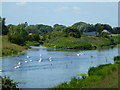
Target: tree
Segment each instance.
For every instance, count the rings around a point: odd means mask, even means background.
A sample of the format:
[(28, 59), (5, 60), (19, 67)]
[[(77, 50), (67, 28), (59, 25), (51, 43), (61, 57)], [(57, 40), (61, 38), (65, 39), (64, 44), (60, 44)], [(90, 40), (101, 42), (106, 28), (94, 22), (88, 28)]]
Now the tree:
[(9, 38), (10, 42), (20, 45), (23, 45), (26, 40), (28, 40), (28, 34), (25, 30), (21, 25), (17, 25), (19, 26), (12, 26), (9, 31), (8, 36), (8, 40)]
[(7, 26), (8, 30), (13, 26), (15, 25), (10, 24), (8, 25)]
[(83, 22), (78, 22), (74, 24), (73, 23), (72, 27), (77, 28), (80, 32), (84, 32), (85, 27), (86, 29), (87, 23)]
[(19, 24), (19, 26), (24, 27), (22, 28), (26, 28), (28, 25), (28, 23), (27, 22)]
[(26, 21), (24, 25), (25, 25), (26, 28), (28, 25), (28, 23)]
[(84, 29), (83, 31), (86, 32), (92, 32), (96, 31), (95, 26), (91, 24), (87, 24)]
[(33, 33), (32, 35), (28, 35), (28, 41), (39, 41), (40, 39), (39, 34), (37, 33)]
[(111, 26), (107, 24), (103, 24), (98, 23), (94, 25), (96, 26), (95, 27), (96, 31), (100, 34), (98, 35), (101, 35), (101, 32), (104, 30), (106, 30), (112, 33), (113, 31), (112, 27)]
[(53, 26), (53, 31), (59, 31), (66, 27), (67, 26), (56, 24)]
[(120, 34), (120, 27), (114, 27), (112, 33), (115, 34)]
[(48, 25), (38, 24), (36, 25), (31, 25), (25, 28), (25, 30), (29, 33), (37, 33), (41, 35), (48, 34), (48, 33), (53, 31), (53, 28), (50, 26)]
[(16, 89), (19, 83), (20, 82), (13, 82), (13, 80), (9, 79), (11, 78), (6, 76), (2, 77), (0, 75), (0, 79), (2, 80), (2, 89), (4, 90), (5, 89), (9, 89), (7, 90), (11, 89), (9, 90)]
[(112, 33), (113, 30), (111, 26), (107, 24), (101, 24), (103, 25), (103, 29), (107, 30)]
[(65, 34), (65, 36), (68, 36), (66, 37), (71, 36), (76, 38), (80, 38), (81, 37), (80, 32), (77, 28), (71, 27), (67, 27), (62, 30)]
[(6, 25), (5, 24), (5, 18), (1, 18), (0, 16), (0, 36), (2, 34), (3, 35), (7, 35), (8, 31), (8, 29)]
[(95, 23), (95, 28), (98, 33), (99, 37), (100, 36), (103, 29), (103, 25), (99, 23), (97, 23), (96, 25)]

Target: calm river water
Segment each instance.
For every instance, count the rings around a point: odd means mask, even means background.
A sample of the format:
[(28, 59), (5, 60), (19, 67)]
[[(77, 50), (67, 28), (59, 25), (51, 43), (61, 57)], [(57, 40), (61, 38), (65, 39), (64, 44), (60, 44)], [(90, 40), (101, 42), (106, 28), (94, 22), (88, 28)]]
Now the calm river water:
[[(87, 74), (89, 68), (94, 66), (95, 67), (102, 64), (110, 63), (114, 63), (113, 58), (118, 55), (118, 46), (111, 48), (99, 50), (94, 50), (76, 51), (71, 50), (65, 51), (58, 51), (50, 49), (40, 46), (39, 47), (31, 46), (33, 48), (21, 54), (7, 57), (2, 58), (2, 71), (3, 69), (2, 76), (6, 75), (7, 76), (8, 76), (16, 82), (20, 82), (23, 84), (19, 84), (18, 87), (23, 88), (50, 88), (55, 86), (65, 81), (68, 82), (70, 81), (73, 76), (79, 77), (76, 75), (79, 74)], [(20, 68), (15, 69), (14, 66), (19, 62), (21, 62)], [(84, 53), (84, 55), (77, 56), (78, 53)], [(41, 56), (43, 61), (42, 62), (38, 62)], [(49, 60), (49, 57), (53, 57), (51, 59), (52, 61)], [(25, 58), (28, 62), (29, 63), (25, 63)], [(30, 58), (27, 58), (27, 56), (30, 56)], [(32, 59), (32, 62), (30, 62), (30, 59)], [(41, 55), (40, 57), (40, 53)]]

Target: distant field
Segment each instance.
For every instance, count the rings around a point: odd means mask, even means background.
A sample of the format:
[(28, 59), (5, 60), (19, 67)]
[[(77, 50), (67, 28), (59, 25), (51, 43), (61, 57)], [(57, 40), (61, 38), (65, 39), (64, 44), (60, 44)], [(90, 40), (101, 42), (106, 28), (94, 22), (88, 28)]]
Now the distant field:
[(119, 36), (120, 34), (110, 34), (113, 36)]
[(26, 48), (22, 46), (17, 45), (9, 42), (7, 38), (9, 37), (6, 36), (0, 36), (0, 41), (2, 41), (2, 43), (0, 43), (0, 51), (3, 51), (1, 52), (0, 53), (0, 57), (4, 56), (13, 55), (11, 54), (16, 54), (25, 50), (26, 50)]

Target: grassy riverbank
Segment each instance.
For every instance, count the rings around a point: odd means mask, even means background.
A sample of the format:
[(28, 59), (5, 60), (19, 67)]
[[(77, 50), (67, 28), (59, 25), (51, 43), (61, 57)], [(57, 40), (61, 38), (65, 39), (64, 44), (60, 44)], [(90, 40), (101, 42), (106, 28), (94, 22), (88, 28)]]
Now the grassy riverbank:
[(91, 49), (102, 48), (104, 46), (109, 46), (115, 43), (111, 40), (111, 38), (98, 37), (92, 36), (82, 36), (81, 38), (67, 37), (58, 37), (47, 40), (49, 41), (44, 42), (44, 44), (43, 45), (47, 47), (58, 47), (62, 48), (67, 47), (74, 47), (76, 49), (80, 49), (84, 50), (87, 49)]
[(0, 41), (2, 41), (0, 45), (0, 51), (3, 51), (0, 53), (0, 57), (5, 56), (16, 54), (23, 51), (27, 49), (26, 47), (17, 45), (9, 42), (7, 38), (9, 37), (5, 36), (0, 36)]
[(28, 47), (32, 45), (33, 46), (39, 46), (41, 44), (39, 42), (35, 41), (27, 41), (25, 42), (25, 46), (27, 46)]
[(53, 88), (118, 88), (118, 64), (108, 64), (106, 65), (101, 65), (97, 67), (93, 67), (89, 69), (88, 73), (88, 77), (84, 76), (83, 77), (82, 79), (73, 78), (69, 83), (65, 82)]
[[(113, 44), (120, 44), (120, 38), (119, 40), (120, 35), (116, 35), (118, 34), (114, 35), (113, 33), (112, 37), (108, 38), (99, 37), (93, 36), (83, 36), (80, 38), (68, 37), (58, 36), (51, 39), (46, 40), (43, 44), (43, 46), (48, 47), (58, 47), (62, 48), (69, 47), (73, 47), (75, 49), (79, 49), (83, 50), (90, 49), (103, 48), (105, 46), (109, 46)], [(25, 48), (28, 47), (30, 45), (39, 45), (40, 43), (36, 41), (26, 41), (24, 46), (17, 45), (12, 43), (8, 41), (8, 37), (6, 36), (0, 36), (0, 40), (2, 41), (2, 45), (1, 43), (0, 46), (1, 44), (0, 49), (2, 52), (0, 52), (0, 57), (2, 56), (6, 56), (18, 53), (23, 51), (27, 49)]]
[(111, 39), (113, 39), (116, 44), (120, 44), (120, 34), (112, 34), (111, 37), (112, 35)]

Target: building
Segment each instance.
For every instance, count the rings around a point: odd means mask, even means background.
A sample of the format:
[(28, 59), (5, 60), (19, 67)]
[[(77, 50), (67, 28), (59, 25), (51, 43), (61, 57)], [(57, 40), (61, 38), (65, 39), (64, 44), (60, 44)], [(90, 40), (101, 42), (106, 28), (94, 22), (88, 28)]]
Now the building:
[(88, 36), (92, 36), (96, 35), (96, 34), (95, 30), (94, 32), (84, 32), (84, 35)]
[(111, 33), (107, 30), (104, 30), (103, 29), (102, 34), (109, 35)]

